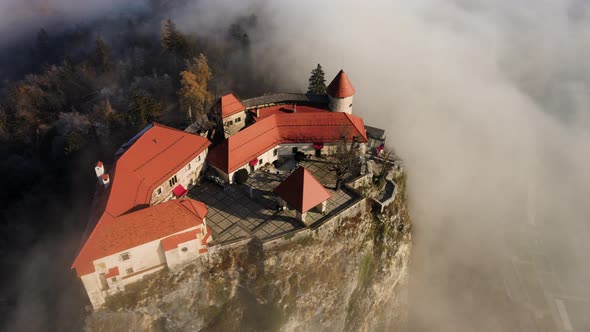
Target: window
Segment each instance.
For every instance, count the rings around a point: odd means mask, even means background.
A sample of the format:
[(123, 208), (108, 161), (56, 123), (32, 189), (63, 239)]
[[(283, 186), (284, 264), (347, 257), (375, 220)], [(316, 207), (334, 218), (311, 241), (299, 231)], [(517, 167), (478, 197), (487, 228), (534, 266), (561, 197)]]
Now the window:
[(278, 154), (278, 149), (275, 148), (273, 151), (273, 156), (277, 156)]
[(231, 120), (230, 120), (226, 122), (226, 125), (230, 126), (233, 125), (233, 121)]
[(187, 165), (186, 169), (189, 170), (191, 169), (191, 164), (190, 163), (188, 164)]
[(350, 109), (352, 106), (352, 102), (349, 106)]
[(111, 280), (111, 282), (114, 282), (112, 283), (116, 282), (117, 282), (117, 281), (116, 277), (112, 277)]
[(126, 270), (126, 274), (132, 274), (134, 272), (133, 268), (127, 268)]
[(130, 258), (130, 256), (128, 252), (124, 252), (126, 253), (122, 253), (120, 256), (120, 257), (122, 261), (129, 260)]
[(183, 252), (185, 252), (189, 249), (186, 247), (182, 247), (181, 250)]
[(170, 179), (169, 182), (170, 187), (174, 186), (174, 183), (175, 185), (178, 181), (177, 182), (177, 177), (176, 175)]
[(297, 153), (298, 152), (298, 148), (297, 147), (293, 147), (292, 149), (292, 153)]
[(239, 117), (235, 119), (235, 123), (241, 122), (241, 117)]
[(263, 161), (262, 159), (259, 159), (258, 165), (262, 165)]
[(162, 193), (162, 189), (160, 186), (156, 191), (157, 195), (161, 195)]
[(198, 155), (197, 157), (197, 161), (200, 162), (201, 160), (201, 155)]

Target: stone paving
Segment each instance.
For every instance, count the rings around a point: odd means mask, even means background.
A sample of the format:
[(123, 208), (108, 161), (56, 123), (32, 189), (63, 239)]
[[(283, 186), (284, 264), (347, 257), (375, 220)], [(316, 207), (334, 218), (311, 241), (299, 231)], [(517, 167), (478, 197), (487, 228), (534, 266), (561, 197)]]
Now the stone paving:
[[(224, 243), (236, 241), (255, 235), (263, 240), (288, 233), (306, 226), (296, 219), (296, 210), (277, 211), (276, 196), (272, 190), (288, 176), (295, 165), (287, 165), (286, 169), (280, 169), (278, 175), (273, 167), (268, 173), (263, 169), (250, 175), (247, 185), (232, 185), (222, 188), (211, 182), (205, 180), (190, 191), (189, 197), (203, 202), (208, 205), (207, 225), (211, 227), (215, 243)], [(328, 201), (326, 213), (308, 212), (305, 220), (315, 222), (323, 218), (329, 218), (348, 206), (357, 198), (354, 193), (345, 188), (338, 192), (333, 190), (335, 181), (333, 173), (328, 171), (325, 163), (318, 161), (306, 161), (299, 164), (313, 174), (328, 190), (333, 195)], [(253, 198), (250, 198), (250, 190), (251, 186)]]

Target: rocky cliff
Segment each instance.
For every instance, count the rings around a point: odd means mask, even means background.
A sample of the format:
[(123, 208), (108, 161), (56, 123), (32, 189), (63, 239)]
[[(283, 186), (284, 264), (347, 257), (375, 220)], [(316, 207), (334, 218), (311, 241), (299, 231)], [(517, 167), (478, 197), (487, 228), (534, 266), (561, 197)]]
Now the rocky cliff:
[(162, 271), (131, 286), (124, 292), (108, 299), (106, 308), (90, 315), (86, 321), (86, 331), (395, 331), (402, 327), (406, 319), (406, 295), (411, 243), (411, 222), (407, 213), (404, 177), (396, 178), (398, 193), (394, 203), (381, 213), (372, 211), (368, 199), (359, 215), (341, 220), (330, 232), (302, 232), (267, 244), (255, 239), (228, 247), (211, 250), (209, 257), (202, 257), (179, 269)]

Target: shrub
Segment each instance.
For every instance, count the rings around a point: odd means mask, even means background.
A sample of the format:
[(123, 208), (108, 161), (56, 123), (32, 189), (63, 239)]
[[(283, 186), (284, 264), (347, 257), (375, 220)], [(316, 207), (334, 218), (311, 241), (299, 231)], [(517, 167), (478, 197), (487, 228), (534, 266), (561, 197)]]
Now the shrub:
[(299, 162), (304, 161), (306, 157), (304, 153), (300, 151), (299, 151), (295, 153), (294, 157), (295, 161)]
[(237, 171), (234, 176), (234, 181), (238, 184), (245, 184), (249, 177), (249, 175), (248, 171), (244, 169), (241, 169)]

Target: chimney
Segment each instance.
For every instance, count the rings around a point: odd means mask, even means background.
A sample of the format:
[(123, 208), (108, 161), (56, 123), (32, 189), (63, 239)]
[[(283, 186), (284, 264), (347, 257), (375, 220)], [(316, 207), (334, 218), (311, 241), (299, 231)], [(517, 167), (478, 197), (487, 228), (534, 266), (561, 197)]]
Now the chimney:
[(95, 167), (95, 171), (97, 178), (102, 176), (104, 173), (104, 166), (102, 161), (98, 161)]
[(256, 111), (256, 116), (258, 119), (260, 115), (259, 112), (259, 108), (256, 108), (255, 113)]
[(101, 181), (101, 182), (105, 188), (109, 186), (110, 182), (110, 178), (108, 174), (104, 174), (100, 177)]
[(294, 104), (293, 107), (293, 113), (296, 113), (296, 104)]

